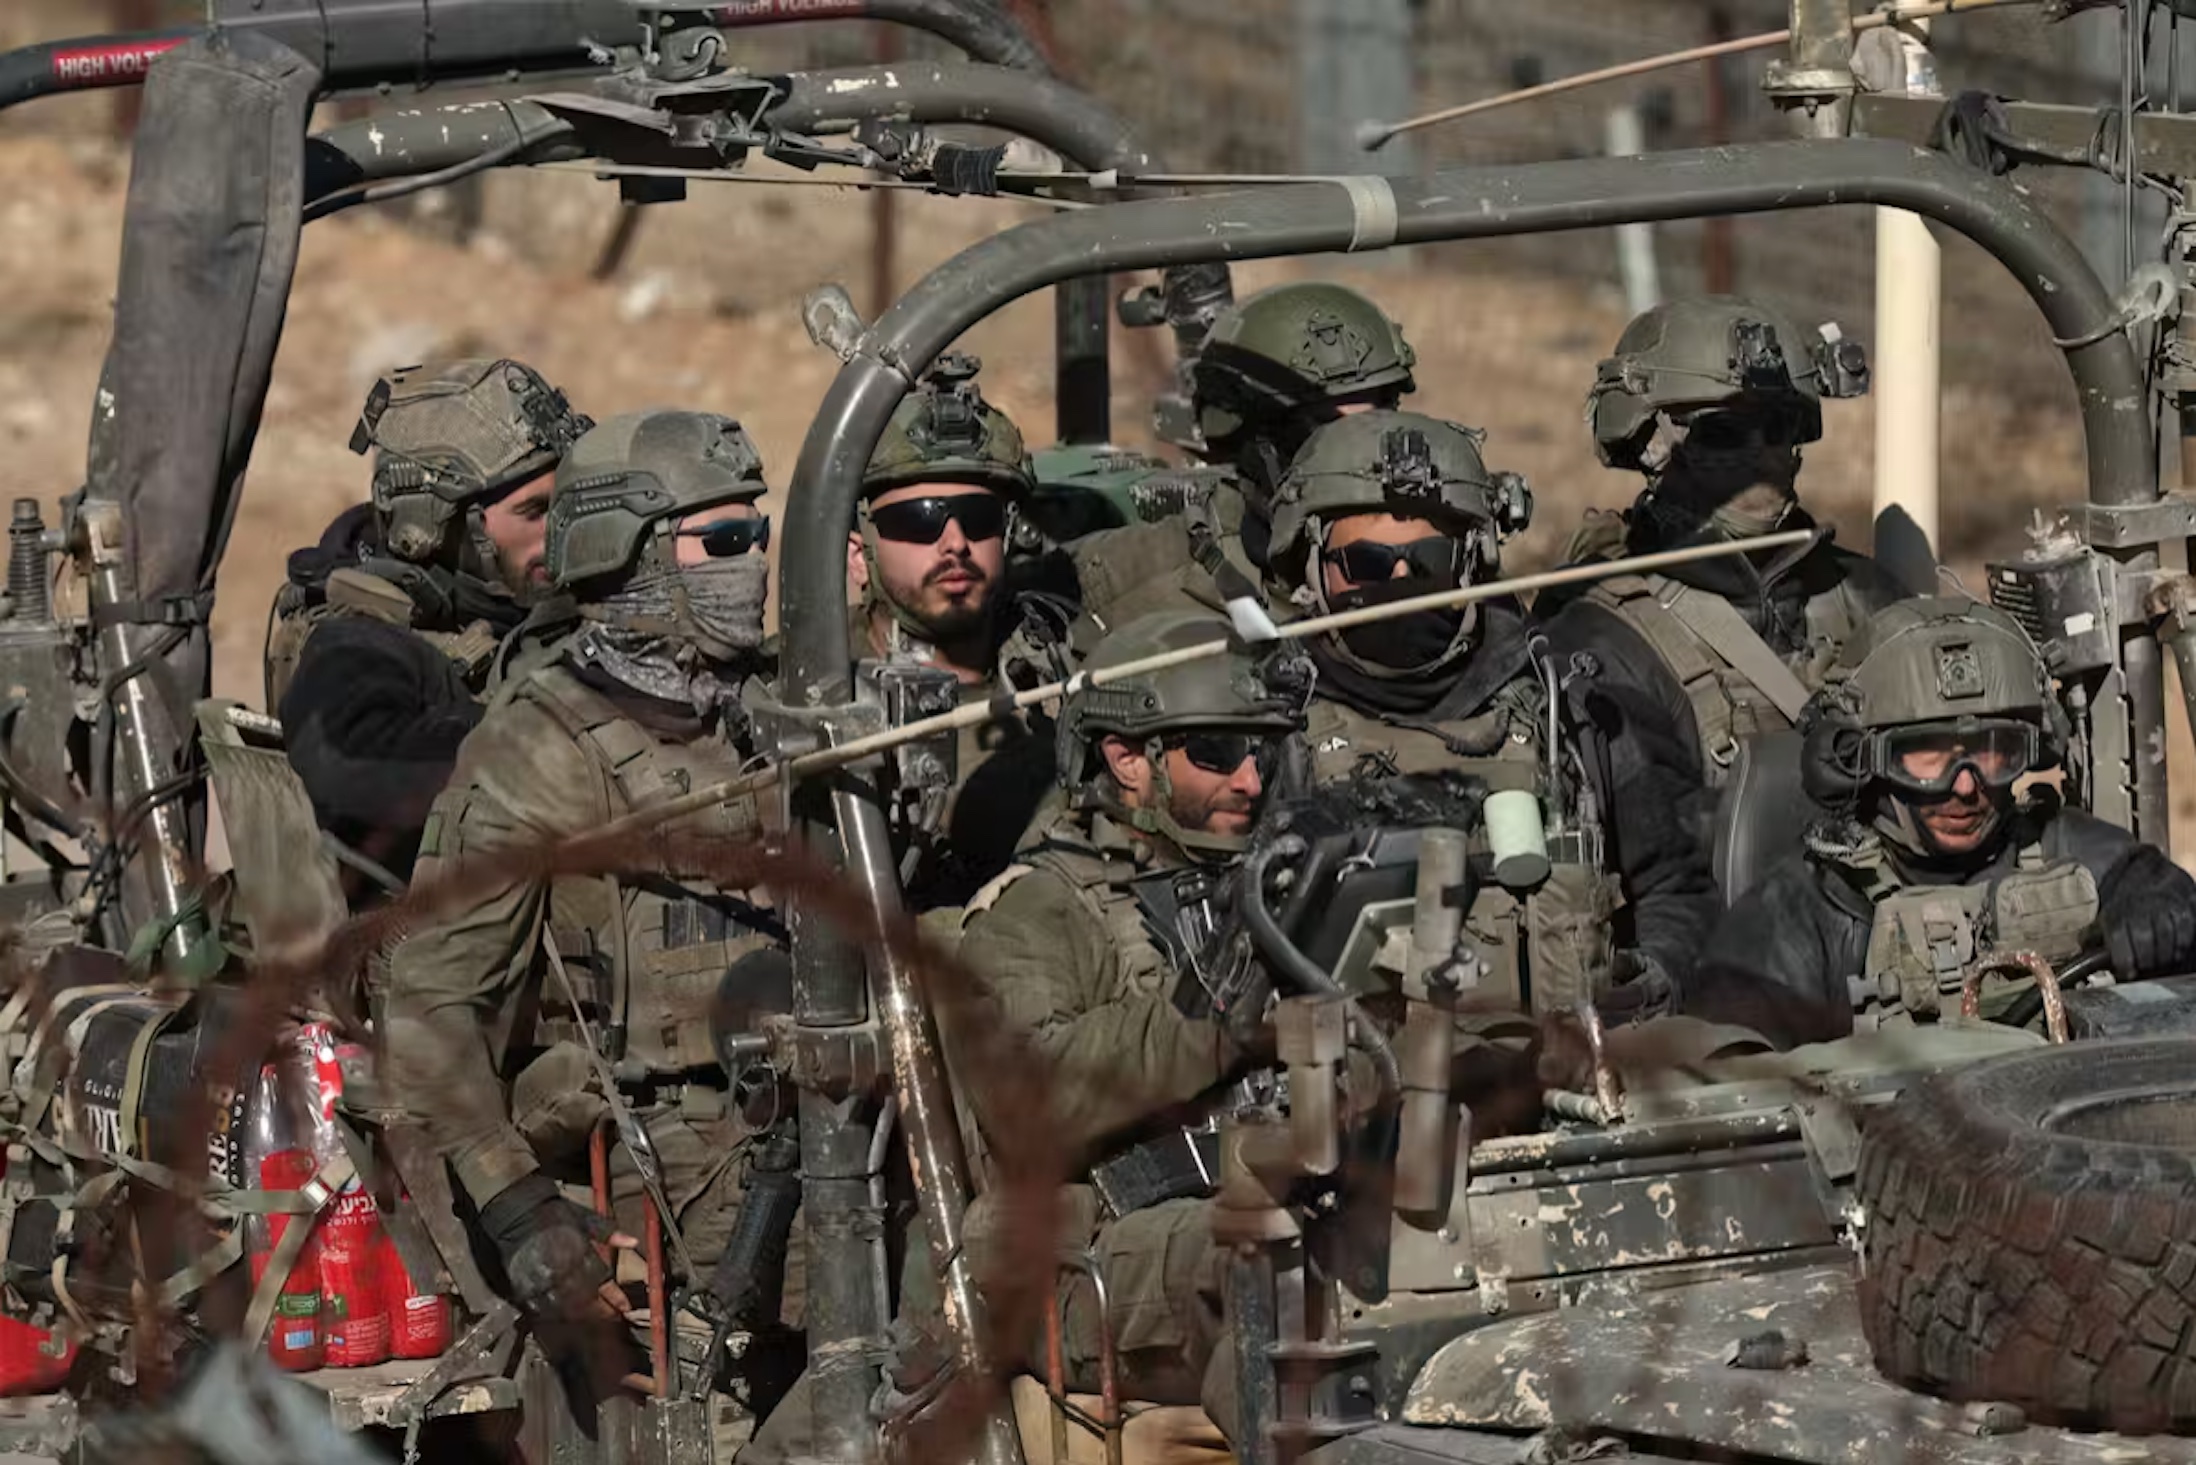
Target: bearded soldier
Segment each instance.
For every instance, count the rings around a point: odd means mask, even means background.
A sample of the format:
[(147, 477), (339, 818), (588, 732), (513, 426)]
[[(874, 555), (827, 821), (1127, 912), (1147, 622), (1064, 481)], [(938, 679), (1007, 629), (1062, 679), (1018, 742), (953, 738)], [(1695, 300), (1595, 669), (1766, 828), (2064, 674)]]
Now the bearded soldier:
[[(1223, 561), (1231, 561), (1244, 589), (1254, 588), (1267, 565), (1273, 491), (1310, 432), (1342, 415), (1396, 405), (1414, 389), (1415, 353), (1400, 329), (1372, 300), (1352, 288), (1329, 282), (1297, 282), (1271, 287), (1229, 305), (1216, 316), (1191, 371), (1191, 400), (1197, 431), (1192, 449), (1225, 473), (1192, 475), (1185, 486), (1191, 510), (1188, 520), (1129, 526), (1092, 535), (1074, 546), (1086, 606), (1117, 624), (1149, 609), (1178, 604), (1180, 595), (1216, 605), (1233, 594), (1215, 591), (1214, 577)], [(1164, 485), (1168, 475), (1155, 474), (1146, 486)]]
[[(858, 524), (848, 540), (849, 583), (862, 597), (863, 614), (855, 618), (854, 657), (918, 663), (953, 673), (964, 703), (1064, 677), (1069, 609), (1048, 596), (1016, 592), (1008, 583), (1008, 544), (1017, 511), (1035, 487), (1021, 434), (1010, 418), (980, 395), (974, 357), (947, 355), (897, 410), (867, 469)], [(1051, 782), (1050, 728), (1022, 713), (968, 728), (958, 738), (955, 783), (930, 811), (899, 831), (910, 849), (905, 881), (911, 909), (957, 906), (1003, 868)]]
[(2180, 972), (2196, 965), (2196, 884), (2161, 852), (2116, 827), (2062, 806), (2047, 785), (2016, 794), (2016, 781), (2058, 762), (2061, 747), (2044, 659), (2017, 623), (1999, 611), (1961, 598), (1901, 602), (1865, 623), (1807, 710), (1804, 767), (1810, 796), (1827, 811), (1807, 832), (1805, 852), (1774, 867), (1727, 913), (1682, 1001), (1687, 1013), (1744, 1023), (1785, 1044), (1841, 1037), (1859, 1027), (1931, 1017), (1959, 1001), (1964, 975), (1983, 955), (2026, 951), (2061, 964), (2098, 938), (2122, 980)]
[[(700, 1265), (723, 1250), (735, 1212), (737, 1145), (751, 1130), (728, 1101), (709, 1020), (721, 979), (734, 961), (779, 939), (775, 920), (739, 892), (719, 889), (706, 870), (668, 868), (630, 876), (544, 878), (525, 855), (740, 772), (755, 750), (740, 693), (761, 646), (766, 577), (763, 465), (737, 423), (707, 413), (657, 411), (610, 419), (580, 440), (559, 469), (544, 557), (552, 581), (577, 607), (575, 627), (515, 665), (463, 752), (423, 836), (422, 881), (452, 874), (478, 893), (397, 949), (387, 996), (389, 1078), (452, 1167), (521, 1307), (541, 1321), (607, 1315), (598, 1291), (612, 1276), (594, 1249), (595, 1221), (556, 1182), (584, 1172), (585, 1140), (607, 1112), (601, 1084), (609, 1063), (648, 1138), (684, 1249)], [(757, 808), (742, 799), (677, 819), (668, 848), (753, 835)], [(612, 1192), (625, 1230), (634, 1232), (642, 1186), (623, 1146), (613, 1155)]]
[[(1319, 676), (1306, 734), (1313, 782), (1322, 786), (1398, 778), (1467, 779), (1486, 793), (1528, 795), (1535, 806), (1520, 836), (1546, 844), (1546, 857), (1516, 867), (1537, 877), (1483, 888), (1466, 922), (1502, 987), (1537, 1010), (1568, 1005), (1611, 977), (1653, 974), (1659, 984), (1687, 967), (1713, 916), (1713, 884), (1697, 844), (1673, 834), (1676, 812), (1697, 790), (1658, 748), (1672, 736), (1603, 698), (1571, 647), (1585, 643), (1571, 626), (1539, 633), (1514, 601), (1494, 598), (1461, 609), (1416, 611), (1317, 636), (1307, 643)], [(1312, 615), (1377, 606), (1499, 578), (1501, 542), (1530, 523), (1531, 495), (1519, 477), (1486, 469), (1477, 432), (1418, 414), (1377, 410), (1343, 418), (1313, 434), (1281, 480), (1273, 520), (1272, 573), (1300, 613)]]
[[(1215, 1111), (1229, 1084), (1269, 1054), (1263, 986), (1240, 993), (1217, 1013), (1188, 952), (1161, 943), (1186, 927), (1177, 915), (1205, 903), (1245, 846), (1285, 738), (1300, 725), (1305, 673), (1289, 659), (1233, 653), (1076, 691), (1063, 711), (1058, 743), (1063, 796), (970, 920), (962, 955), (990, 983), (1004, 1017), (1030, 1032), (1049, 1067), (1058, 1141), (1087, 1168), (1067, 1198), (1075, 1243), (1089, 1242), (1105, 1276), (1127, 1397), (1204, 1405), (1225, 1430), (1233, 1416), (1231, 1360), (1214, 1360), (1220, 1334), (1220, 1266), (1194, 1145), (1212, 1143), (1181, 1128), (1184, 1107)], [(1227, 622), (1196, 612), (1158, 612), (1111, 632), (1091, 656), (1091, 669), (1112, 667), (1229, 636)], [(1065, 1348), (1072, 1386), (1096, 1388), (1099, 1332), (1088, 1289), (1064, 1289)], [(981, 1176), (984, 1134), (1007, 1122), (981, 1072), (956, 1068)]]
[(352, 441), (354, 451), (373, 450), (372, 499), (341, 514), (316, 547), (291, 554), (288, 581), (277, 595), (266, 653), (266, 704), (284, 723), (286, 748), (323, 829), (400, 880), (409, 875), (426, 809), (447, 778), (459, 745), (476, 722), (497, 641), (519, 623), (543, 583), (543, 527), (557, 461), (590, 423), (534, 370), (513, 360), (471, 360), (408, 368), (373, 388)]
[(1736, 297), (1696, 297), (1656, 306), (1631, 323), (1598, 369), (1587, 409), (1599, 456), (1610, 467), (1643, 472), (1646, 488), (1625, 514), (1593, 515), (1570, 547), (1573, 561), (1634, 555), (1796, 529), (1814, 530), (1811, 542), (1764, 555), (1706, 558), (1650, 575), (1608, 578), (1577, 595), (1596, 614), (1621, 625), (1600, 634), (1622, 646), (1608, 672), (1653, 682), (1652, 694), (1690, 722), (1704, 783), (1720, 787), (1742, 740), (1757, 732), (1789, 727), (1836, 654), (1870, 614), (1900, 597), (1900, 588), (1868, 558), (1836, 547), (1798, 501), (1801, 448), (1822, 436), (1821, 399), (1861, 391), (1866, 367), (1856, 344), (1803, 335), (1783, 314)]

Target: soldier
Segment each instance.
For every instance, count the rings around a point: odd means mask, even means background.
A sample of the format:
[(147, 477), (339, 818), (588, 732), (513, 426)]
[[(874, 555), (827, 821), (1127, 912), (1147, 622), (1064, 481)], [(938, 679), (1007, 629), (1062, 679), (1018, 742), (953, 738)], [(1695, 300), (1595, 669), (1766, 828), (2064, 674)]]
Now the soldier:
[[(870, 463), (857, 527), (848, 539), (848, 582), (861, 597), (862, 614), (855, 619), (854, 657), (917, 662), (954, 673), (965, 703), (1064, 677), (1069, 610), (1049, 597), (1015, 591), (1008, 583), (1008, 546), (1015, 514), (1034, 486), (1022, 436), (1010, 417), (981, 397), (975, 358), (948, 354), (898, 409)], [(1052, 781), (1049, 729), (1022, 714), (967, 729), (958, 739), (956, 783), (939, 811), (900, 833), (914, 845), (906, 890), (912, 910), (957, 906), (1004, 867)]]
[(426, 809), (447, 778), (461, 742), (480, 717), (480, 702), (498, 640), (519, 623), (542, 584), (544, 522), (557, 461), (590, 423), (533, 369), (511, 360), (472, 360), (409, 368), (374, 387), (352, 440), (354, 452), (374, 448), (372, 500), (340, 515), (316, 547), (290, 556), (288, 581), (277, 595), (266, 653), (266, 704), (284, 723), (286, 748), (323, 828), (400, 880), (409, 878)]
[[(970, 922), (962, 954), (991, 984), (1004, 1016), (1029, 1031), (1053, 1069), (1054, 1118), (1067, 1153), (1103, 1157), (1068, 1196), (1076, 1242), (1090, 1241), (1108, 1285), (1126, 1397), (1204, 1405), (1225, 1430), (1232, 1418), (1232, 1367), (1225, 1356), (1211, 1369), (1220, 1332), (1220, 1263), (1181, 1111), (1216, 1106), (1226, 1086), (1269, 1055), (1262, 990), (1239, 993), (1218, 1018), (1183, 955), (1158, 943), (1148, 911), (1197, 902), (1245, 846), (1283, 740), (1301, 725), (1303, 673), (1283, 659), (1260, 660), (1242, 651), (1075, 692), (1064, 709), (1058, 742), (1063, 797)], [(1089, 665), (1104, 668), (1228, 636), (1227, 622), (1191, 610), (1148, 615), (1107, 635)], [(1065, 1307), (1065, 1343), (1072, 1386), (1097, 1387), (1098, 1329), (1087, 1289), (1072, 1289)], [(958, 1073), (980, 1176), (984, 1133), (1012, 1117), (991, 1113), (981, 1073)], [(1185, 1182), (1177, 1188), (1131, 1185), (1132, 1176)]]
[(1185, 538), (1179, 523), (1135, 525), (1090, 536), (1075, 548), (1086, 607), (1119, 623), (1149, 609), (1177, 603), (1182, 593), (1215, 606), (1233, 594), (1213, 590), (1218, 555), (1232, 559), (1248, 590), (1266, 570), (1272, 496), (1285, 468), (1310, 433), (1321, 424), (1354, 412), (1395, 407), (1414, 388), (1415, 353), (1398, 326), (1372, 300), (1352, 288), (1328, 282), (1296, 282), (1268, 288), (1227, 307), (1214, 320), (1191, 372), (1196, 438), (1185, 445), (1228, 472), (1228, 487), (1198, 484), (1210, 506), (1192, 516), (1189, 528), (1206, 543)]
[(1624, 648), (1609, 670), (1662, 684), (1651, 692), (1691, 724), (1704, 784), (1720, 787), (1742, 740), (1756, 732), (1788, 727), (1842, 645), (1872, 613), (1901, 596), (1898, 585), (1869, 558), (1836, 547), (1798, 501), (1801, 446), (1822, 436), (1821, 399), (1859, 392), (1866, 367), (1855, 344), (1805, 336), (1782, 314), (1736, 297), (1699, 297), (1659, 305), (1632, 321), (1598, 371), (1587, 405), (1598, 454), (1612, 468), (1640, 470), (1646, 489), (1626, 513), (1592, 514), (1570, 548), (1573, 562), (1630, 555), (1802, 528), (1816, 531), (1813, 542), (1764, 557), (1732, 556), (1694, 562), (1653, 575), (1606, 578), (1579, 595), (1594, 615), (1622, 622), (1605, 635)]
[(1810, 795), (1828, 812), (1807, 831), (1805, 852), (1775, 866), (1728, 911), (1682, 1000), (1686, 1013), (1749, 1025), (1782, 1044), (1832, 1039), (1891, 1018), (1932, 1015), (1956, 998), (1964, 969), (1987, 950), (2033, 952), (2061, 964), (2101, 936), (2114, 973), (2124, 980), (2184, 971), (2196, 965), (2196, 884), (2161, 852), (2113, 826), (2062, 805), (2047, 785), (2016, 794), (2015, 782), (2060, 760), (2060, 731), (2044, 661), (2018, 624), (1995, 609), (1961, 599), (1933, 598), (1902, 602), (1867, 621), (1808, 708), (1804, 767)]
[[(1479, 894), (1468, 921), (1504, 988), (1540, 1009), (1568, 1006), (1611, 974), (1673, 978), (1689, 964), (1712, 919), (1714, 893), (1705, 857), (1692, 839), (1673, 836), (1674, 815), (1697, 791), (1665, 750), (1675, 734), (1602, 695), (1583, 669), (1591, 643), (1580, 626), (1551, 625), (1543, 638), (1514, 601), (1496, 598), (1463, 609), (1419, 611), (1318, 636), (1308, 646), (1319, 676), (1306, 734), (1314, 783), (1465, 775), (1492, 793), (1528, 793), (1540, 802), (1530, 839), (1547, 838), (1548, 874), (1518, 890), (1490, 882)], [(1487, 471), (1477, 432), (1418, 414), (1378, 410), (1341, 419), (1313, 434), (1281, 480), (1273, 521), (1272, 573), (1300, 611), (1313, 615), (1385, 604), (1500, 577), (1500, 542), (1529, 524), (1532, 497), (1520, 477)]]
[[(776, 920), (740, 895), (678, 868), (632, 877), (538, 879), (510, 859), (676, 795), (736, 775), (754, 752), (739, 691), (760, 650), (767, 575), (762, 462), (736, 422), (700, 412), (654, 411), (611, 419), (581, 438), (559, 469), (544, 558), (552, 583), (577, 605), (577, 628), (514, 669), (464, 748), (422, 838), (422, 879), (460, 870), (495, 881), (482, 895), (397, 948), (386, 998), (390, 1080), (451, 1166), (508, 1278), (513, 1299), (539, 1320), (608, 1315), (597, 1291), (612, 1275), (593, 1249), (594, 1218), (559, 1189), (558, 1179), (585, 1174), (586, 1139), (607, 1112), (599, 1077), (609, 1059), (650, 1142), (688, 1254), (702, 1266), (723, 1250), (736, 1209), (738, 1143), (753, 1131), (729, 1103), (709, 1020), (721, 977), (735, 960), (779, 941)], [(741, 839), (758, 830), (757, 807), (744, 800), (680, 818), (668, 829), (685, 837)], [(612, 1160), (612, 1194), (624, 1229), (635, 1232), (641, 1190), (631, 1156), (620, 1146)]]

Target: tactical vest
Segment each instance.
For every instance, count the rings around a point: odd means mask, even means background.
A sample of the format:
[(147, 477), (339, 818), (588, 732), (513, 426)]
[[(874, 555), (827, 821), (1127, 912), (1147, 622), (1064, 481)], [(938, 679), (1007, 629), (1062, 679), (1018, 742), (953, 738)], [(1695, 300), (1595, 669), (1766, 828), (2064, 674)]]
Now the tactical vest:
[[(770, 911), (738, 896), (719, 892), (699, 871), (671, 869), (658, 876), (560, 879), (551, 888), (547, 924), (612, 1063), (666, 1077), (710, 1066), (718, 1062), (709, 1021), (721, 978), (733, 961), (776, 940), (778, 923)], [(743, 756), (719, 736), (682, 744), (654, 734), (559, 665), (550, 664), (509, 685), (503, 696), (527, 699), (547, 712), (589, 755), (602, 780), (612, 818), (738, 775)], [(683, 817), (667, 826), (681, 835), (708, 840), (749, 839), (761, 828), (754, 804), (742, 801)], [(546, 985), (533, 1042), (540, 1046), (580, 1037), (558, 983)]]
[[(1605, 868), (1596, 830), (1551, 841), (1549, 878), (1522, 896), (1489, 880), (1480, 885), (1465, 916), (1465, 929), (1490, 967), (1491, 989), (1522, 1004), (1529, 993), (1535, 1013), (1570, 1008), (1587, 993), (1613, 957), (1612, 921), (1624, 902), (1617, 881)], [(1379, 720), (1330, 699), (1314, 698), (1304, 734), (1312, 754), (1314, 781), (1322, 785), (1383, 770), (1405, 775), (1452, 771), (1483, 781), (1489, 791), (1522, 790), (1543, 795), (1544, 699), (1536, 682), (1521, 678), (1500, 690), (1487, 710), (1470, 718), (1425, 725)], [(1467, 830), (1475, 857), (1488, 854), (1484, 829)]]
[(321, 623), (340, 616), (362, 616), (407, 629), (456, 663), (466, 684), (478, 694), (484, 690), (500, 637), (487, 620), (476, 620), (455, 632), (417, 628), (418, 604), (399, 584), (355, 566), (335, 570), (322, 585), (287, 580), (278, 592), (264, 654), (266, 708), (271, 715), (277, 712), (298, 667), (306, 641)]
[(1965, 974), (1980, 954), (2032, 952), (2056, 967), (2079, 953), (2098, 914), (2098, 889), (2091, 871), (2073, 859), (2048, 860), (2039, 844), (2029, 843), (2018, 849), (2014, 869), (1995, 879), (1965, 885), (1915, 886), (1905, 884), (1881, 860), (1845, 866), (1874, 904), (1861, 981), (1854, 991), (1858, 1028), (1936, 1017), (1949, 1005), (1956, 1011)]
[(1684, 690), (1694, 718), (1709, 786), (1719, 788), (1728, 776), (1740, 743), (1756, 734), (1790, 728), (1829, 663), (1866, 616), (1843, 587), (1810, 598), (1805, 606), (1809, 646), (1795, 655), (1781, 655), (1762, 638), (1727, 599), (1662, 576), (1615, 576), (1596, 583), (1584, 597), (1612, 611), (1641, 635)]

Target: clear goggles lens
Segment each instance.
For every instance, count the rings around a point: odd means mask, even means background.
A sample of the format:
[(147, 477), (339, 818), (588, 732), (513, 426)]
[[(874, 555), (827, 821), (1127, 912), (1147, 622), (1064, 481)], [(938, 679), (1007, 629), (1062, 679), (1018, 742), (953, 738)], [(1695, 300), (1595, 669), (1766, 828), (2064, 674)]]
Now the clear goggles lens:
[(2017, 721), (1924, 724), (1891, 729), (1877, 734), (1876, 773), (1893, 785), (1917, 794), (1948, 795), (1965, 769), (1987, 788), (2005, 788), (2039, 765), (2041, 736), (2035, 725)]

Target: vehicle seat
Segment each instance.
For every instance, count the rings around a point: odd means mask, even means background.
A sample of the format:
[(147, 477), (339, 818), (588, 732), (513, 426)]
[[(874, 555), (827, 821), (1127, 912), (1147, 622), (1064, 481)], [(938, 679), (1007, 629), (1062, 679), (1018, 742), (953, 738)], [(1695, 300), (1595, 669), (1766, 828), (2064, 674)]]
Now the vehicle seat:
[(1720, 794), (1714, 822), (1713, 873), (1727, 909), (1782, 858), (1802, 849), (1802, 834), (1816, 812), (1804, 789), (1801, 770), (1802, 736), (1794, 729), (1754, 735), (1741, 743), (1728, 779)]
[[(1122, 1465), (1231, 1465), (1235, 1458), (1224, 1437), (1201, 1408), (1130, 1402), (1123, 1405)], [(1106, 1465), (1105, 1437), (1070, 1413), (1066, 1426), (1067, 1454), (1061, 1458), (1054, 1449), (1053, 1408), (1042, 1381), (1025, 1374), (1012, 1380), (1011, 1396), (1027, 1465)], [(1084, 1418), (1097, 1419), (1103, 1405), (1098, 1395), (1069, 1394), (1068, 1401)]]
[(258, 955), (316, 944), (345, 920), (348, 912), (335, 859), (324, 843), (307, 792), (285, 756), (280, 723), (228, 699), (209, 699), (195, 705), (198, 732), (230, 850), (236, 907)]

